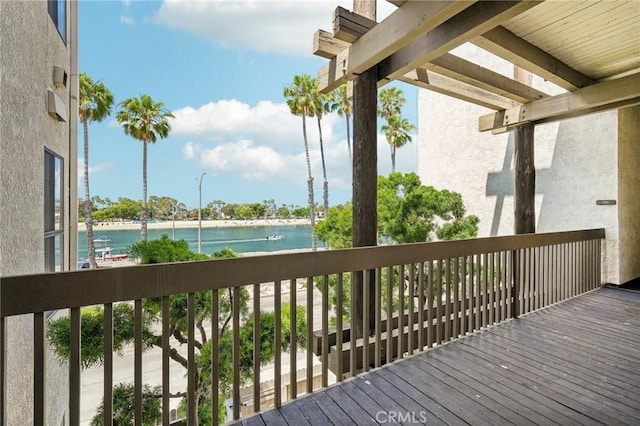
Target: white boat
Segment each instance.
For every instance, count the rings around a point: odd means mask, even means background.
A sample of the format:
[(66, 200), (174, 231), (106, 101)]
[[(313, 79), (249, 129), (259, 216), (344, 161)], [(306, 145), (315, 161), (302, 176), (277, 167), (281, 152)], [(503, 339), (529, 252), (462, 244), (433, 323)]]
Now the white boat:
[(105, 236), (100, 236), (93, 240), (94, 243), (104, 243), (112, 241), (107, 237)]
[(280, 240), (284, 238), (284, 236), (282, 235), (278, 235), (274, 233), (266, 237), (267, 240)]
[(124, 253), (118, 254), (114, 254), (113, 255), (112, 250), (109, 246), (105, 248), (101, 249), (96, 249), (96, 253), (102, 260), (107, 261), (115, 261), (124, 260), (128, 258), (128, 255)]

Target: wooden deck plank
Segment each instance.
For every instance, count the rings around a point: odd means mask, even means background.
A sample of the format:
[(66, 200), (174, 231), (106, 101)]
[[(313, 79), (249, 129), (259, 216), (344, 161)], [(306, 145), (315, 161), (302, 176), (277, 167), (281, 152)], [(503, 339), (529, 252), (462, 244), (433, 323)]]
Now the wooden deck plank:
[[(632, 407), (617, 404), (613, 401), (603, 401), (602, 395), (590, 391), (558, 376), (550, 375), (539, 369), (533, 367), (529, 364), (515, 358), (505, 356), (504, 351), (482, 340), (468, 340), (459, 346), (467, 350), (466, 346), (476, 349), (476, 353), (482, 352), (486, 359), (490, 359), (512, 372), (528, 379), (542, 389), (549, 389), (552, 396), (558, 401), (566, 405), (575, 405), (584, 413), (606, 424), (639, 424), (638, 419), (630, 423), (629, 419), (636, 415), (629, 415), (619, 412), (618, 409), (627, 410)], [(570, 403), (569, 400), (576, 401)]]
[(514, 411), (510, 405), (505, 403), (505, 398), (494, 394), (492, 398), (486, 388), (479, 391), (473, 388), (458, 378), (447, 374), (440, 370), (435, 363), (428, 362), (428, 357), (417, 357), (416, 359), (423, 362), (414, 364), (424, 370), (437, 379), (441, 381), (462, 394), (476, 401), (483, 406), (497, 414), (508, 422), (522, 426), (527, 425), (534, 425), (536, 424)]
[[(538, 424), (585, 425), (617, 424), (640, 425), (640, 293), (609, 288), (602, 288), (486, 329), (412, 357), (392, 363), (312, 395), (304, 397), (258, 415), (242, 420), (246, 425), (322, 424), (326, 425), (371, 424), (389, 423), (388, 413), (396, 413), (425, 415), (425, 423), (460, 425)], [(395, 423), (410, 423), (407, 419)]]
[(317, 393), (310, 397), (330, 420), (333, 424), (340, 425), (356, 424), (343, 410), (340, 404), (339, 404), (327, 395), (326, 391), (322, 391)]
[(514, 375), (501, 367), (496, 365), (466, 351), (459, 350), (453, 346), (449, 348), (443, 348), (442, 354), (461, 364), (469, 366), (480, 373), (484, 377), (492, 377), (496, 379), (501, 387), (509, 389), (509, 392), (513, 392), (514, 398), (529, 398), (537, 404), (543, 406), (556, 412), (558, 414), (553, 419), (563, 425), (601, 424), (591, 420), (581, 413), (577, 412), (552, 398), (536, 386), (532, 385), (528, 379)]
[(445, 363), (441, 360), (433, 356), (428, 357), (420, 357), (420, 360), (438, 369), (443, 374), (454, 378), (469, 387), (478, 397), (485, 396), (495, 401), (499, 404), (519, 414), (518, 424), (549, 424), (552, 419), (541, 414), (529, 408), (522, 400), (513, 400), (506, 395), (497, 391), (486, 382), (486, 378), (481, 378), (482, 381), (478, 380), (477, 376), (467, 374), (460, 370), (459, 366), (453, 367)]
[(497, 415), (483, 406), (430, 375), (413, 364), (420, 361), (410, 358), (401, 362), (389, 365), (387, 368), (399, 376), (409, 378), (435, 401), (444, 406), (461, 419), (471, 424), (478, 425), (493, 425), (505, 423), (505, 419)]
[(411, 378), (404, 378), (398, 376), (389, 370), (383, 368), (374, 372), (381, 376), (394, 385), (398, 389), (406, 395), (410, 397), (424, 408), (432, 413), (439, 419), (449, 425), (458, 426), (466, 425), (468, 424), (458, 417), (443, 406), (436, 402), (426, 394), (422, 392), (410, 382), (412, 382)]
[(366, 377), (356, 378), (353, 382), (361, 389), (383, 406), (388, 411), (381, 416), (378, 416), (377, 421), (383, 421), (388, 420), (388, 413), (411, 413), (413, 418), (421, 423), (426, 423), (432, 425), (443, 425), (447, 424), (440, 420), (432, 413), (420, 406), (412, 399), (407, 395), (400, 391), (379, 375), (374, 373), (366, 375)]
[(607, 353), (606, 348), (601, 349), (589, 347), (573, 340), (569, 341), (563, 339), (548, 332), (542, 331), (538, 329), (538, 335), (531, 334), (537, 329), (525, 326), (520, 328), (511, 327), (500, 330), (496, 329), (495, 332), (510, 336), (525, 343), (540, 345), (545, 353), (553, 353), (566, 359), (580, 359), (581, 362), (594, 368), (609, 369), (615, 377), (626, 378), (631, 379), (626, 383), (640, 383), (640, 374), (631, 363), (614, 355)]
[(596, 371), (582, 367), (579, 363), (571, 362), (563, 362), (560, 360), (539, 352), (529, 351), (524, 347), (508, 339), (503, 338), (494, 334), (488, 334), (483, 337), (487, 342), (491, 342), (500, 347), (503, 348), (505, 356), (516, 358), (537, 368), (556, 376), (561, 376), (578, 385), (598, 393), (601, 393), (603, 397), (626, 404), (635, 409), (640, 409), (640, 394), (630, 392), (622, 387), (610, 382), (605, 376), (601, 375)]

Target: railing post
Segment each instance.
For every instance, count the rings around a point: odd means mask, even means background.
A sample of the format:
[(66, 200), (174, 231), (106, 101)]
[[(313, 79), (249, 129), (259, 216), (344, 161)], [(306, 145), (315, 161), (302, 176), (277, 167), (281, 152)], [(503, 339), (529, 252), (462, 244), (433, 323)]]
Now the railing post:
[(512, 316), (514, 319), (518, 318), (520, 309), (519, 303), (520, 285), (520, 250), (513, 250), (512, 253), (512, 289), (511, 310)]

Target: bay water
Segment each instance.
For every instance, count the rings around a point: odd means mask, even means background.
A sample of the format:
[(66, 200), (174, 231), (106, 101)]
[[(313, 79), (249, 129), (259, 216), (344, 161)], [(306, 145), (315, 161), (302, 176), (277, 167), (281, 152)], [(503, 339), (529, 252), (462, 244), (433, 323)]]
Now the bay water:
[[(227, 247), (238, 253), (261, 252), (271, 252), (296, 249), (307, 249), (311, 247), (311, 227), (307, 225), (289, 225), (285, 226), (247, 226), (208, 228), (202, 228), (201, 237), (202, 253), (211, 254)], [(95, 249), (110, 247), (113, 254), (125, 253), (128, 247), (140, 241), (140, 230), (110, 230), (100, 229), (94, 231), (94, 239), (105, 239), (105, 242), (95, 241)], [(198, 252), (198, 232), (197, 228), (175, 228), (175, 240), (184, 239), (189, 245), (191, 251)], [(86, 232), (80, 231), (78, 235), (78, 258), (83, 259), (88, 256), (87, 251)], [(158, 239), (165, 233), (170, 238), (174, 238), (174, 231), (170, 228), (167, 229), (148, 229), (148, 240)], [(272, 234), (281, 235), (283, 239), (271, 240), (266, 238)]]

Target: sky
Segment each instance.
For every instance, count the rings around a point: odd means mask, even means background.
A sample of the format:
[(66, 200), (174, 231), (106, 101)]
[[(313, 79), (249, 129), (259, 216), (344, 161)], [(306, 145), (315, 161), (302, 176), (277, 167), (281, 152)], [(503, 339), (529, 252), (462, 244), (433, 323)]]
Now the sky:
[[(148, 195), (174, 197), (191, 208), (198, 208), (200, 178), (202, 174), (202, 204), (219, 199), (229, 203), (247, 203), (273, 199), (278, 204), (307, 205), (307, 176), (301, 117), (291, 115), (282, 94), (285, 87), (292, 84), (293, 76), (305, 73), (315, 78), (318, 71), (328, 60), (312, 55), (313, 34), (318, 29), (332, 30), (332, 11), (339, 5), (351, 10), (353, 0), (217, 0), (113, 1), (80, 1), (79, 6), (79, 70), (105, 84), (114, 95), (116, 104), (110, 117), (89, 126), (89, 172), (91, 195), (115, 200), (119, 197), (142, 199), (142, 143), (126, 135), (115, 119), (118, 103), (128, 98), (146, 94), (165, 105), (175, 116), (169, 136), (148, 147)], [(321, 120), (331, 206), (351, 200), (352, 187), (344, 118), (331, 114)], [(322, 202), (322, 171), (316, 119), (306, 119), (316, 202)], [(417, 129), (412, 143), (398, 150), (395, 169), (402, 172), (417, 171)], [(417, 88), (399, 83), (407, 99), (402, 115), (417, 127)], [(380, 130), (378, 140), (378, 173), (384, 175), (391, 171), (390, 149)], [(394, 11), (395, 7), (386, 1), (378, 0), (378, 21)], [(79, 158), (79, 196), (83, 198), (82, 173), (83, 159)], [(78, 151), (82, 156), (83, 136), (79, 125)]]

